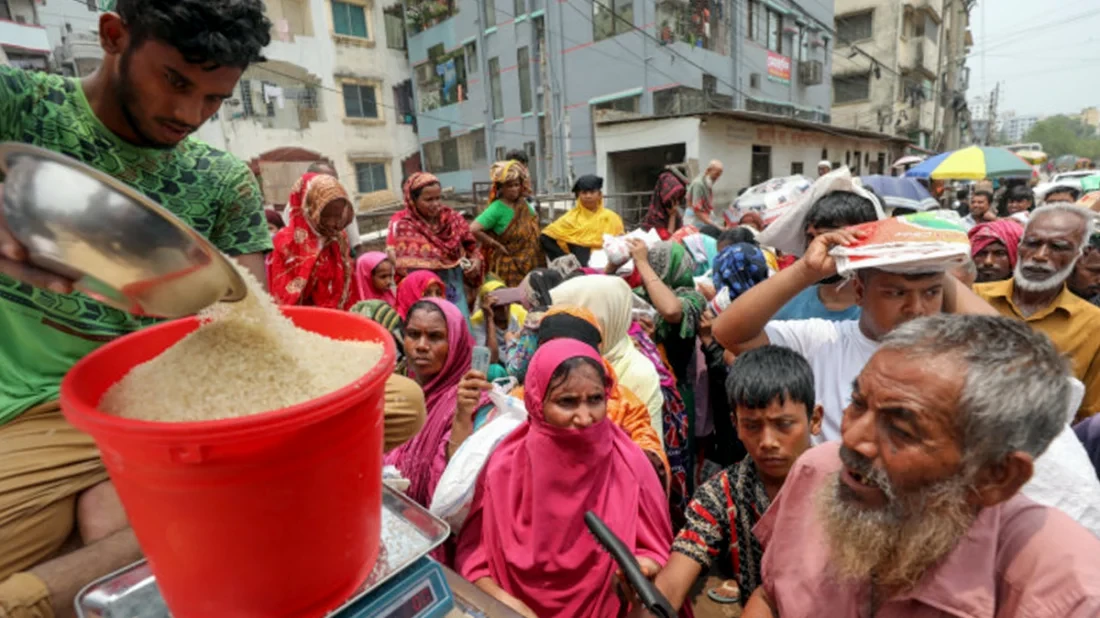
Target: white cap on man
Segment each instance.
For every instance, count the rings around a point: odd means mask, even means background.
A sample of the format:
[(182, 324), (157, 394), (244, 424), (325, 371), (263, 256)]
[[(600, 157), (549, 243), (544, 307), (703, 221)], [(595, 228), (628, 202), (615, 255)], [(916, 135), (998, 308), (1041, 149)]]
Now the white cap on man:
[(828, 171), (832, 171), (832, 166), (830, 162), (826, 160), (822, 160), (817, 165), (819, 172), (823, 167)]

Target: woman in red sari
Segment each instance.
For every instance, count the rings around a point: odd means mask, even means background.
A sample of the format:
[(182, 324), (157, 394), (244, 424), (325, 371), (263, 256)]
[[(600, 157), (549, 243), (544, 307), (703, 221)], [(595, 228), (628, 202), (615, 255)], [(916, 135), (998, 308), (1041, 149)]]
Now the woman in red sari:
[(390, 221), (387, 239), (387, 251), (395, 261), (397, 278), (399, 282), (412, 272), (419, 270), (432, 270), (445, 282), (446, 298), (461, 310), (465, 319), (469, 319), (470, 299), (483, 282), (483, 263), (478, 243), (462, 215), (442, 203), (441, 182), (431, 173), (415, 172), (406, 180), (404, 187), (405, 209), (394, 214)]
[(274, 236), (274, 251), (270, 254), (269, 287), (272, 295), (281, 305), (304, 305), (347, 310), (359, 299), (353, 283), (353, 267), (348, 240), (343, 229), (351, 222), (353, 211), (347, 192), (334, 177), (317, 174), (304, 174), (296, 184), (288, 202), (289, 224)]

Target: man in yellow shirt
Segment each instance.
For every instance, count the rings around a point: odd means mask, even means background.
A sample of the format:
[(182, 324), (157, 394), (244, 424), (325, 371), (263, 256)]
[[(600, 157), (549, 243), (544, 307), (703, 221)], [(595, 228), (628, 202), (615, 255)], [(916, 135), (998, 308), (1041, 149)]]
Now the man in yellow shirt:
[(1071, 360), (1075, 376), (1085, 384), (1086, 392), (1077, 420), (1100, 413), (1100, 309), (1073, 294), (1066, 284), (1094, 228), (1092, 212), (1067, 204), (1056, 204), (1042, 207), (1033, 212), (1020, 242), (1018, 259), (1012, 279), (975, 285), (973, 290), (1003, 315), (1022, 320), (1049, 337), (1059, 351)]

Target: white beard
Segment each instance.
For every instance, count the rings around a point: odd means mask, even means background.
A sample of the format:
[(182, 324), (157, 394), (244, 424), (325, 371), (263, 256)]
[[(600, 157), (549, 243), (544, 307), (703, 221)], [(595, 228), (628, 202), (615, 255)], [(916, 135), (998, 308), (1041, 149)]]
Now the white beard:
[(1037, 281), (1028, 279), (1022, 268), (1026, 265), (1022, 260), (1017, 263), (1014, 273), (1014, 277), (1015, 285), (1021, 289), (1028, 292), (1038, 293), (1047, 292), (1061, 287), (1072, 274), (1077, 262), (1078, 257), (1066, 267), (1061, 270), (1054, 273), (1046, 279)]

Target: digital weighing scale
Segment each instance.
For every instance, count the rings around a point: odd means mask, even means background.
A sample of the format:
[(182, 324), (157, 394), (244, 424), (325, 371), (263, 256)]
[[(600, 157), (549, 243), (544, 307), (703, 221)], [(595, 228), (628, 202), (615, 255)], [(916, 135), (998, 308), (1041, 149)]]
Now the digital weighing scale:
[[(430, 551), (442, 543), (450, 533), (448, 525), (402, 494), (383, 486), (382, 542), (378, 561), (367, 582), (343, 604), (324, 618), (437, 618), (503, 616), (515, 615), (427, 556)], [(76, 597), (75, 604), (78, 618), (172, 618), (157, 588), (154, 576), (147, 562), (141, 561), (89, 584)], [(464, 590), (457, 601), (452, 588)]]

